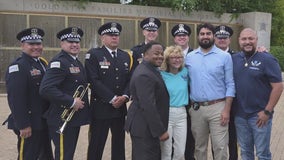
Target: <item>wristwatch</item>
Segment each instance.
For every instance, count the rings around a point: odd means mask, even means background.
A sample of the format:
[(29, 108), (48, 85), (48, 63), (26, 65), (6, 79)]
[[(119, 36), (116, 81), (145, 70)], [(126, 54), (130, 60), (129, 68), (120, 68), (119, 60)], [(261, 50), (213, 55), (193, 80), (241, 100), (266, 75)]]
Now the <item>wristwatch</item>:
[(273, 111), (271, 111), (271, 112), (265, 109), (264, 112), (266, 115), (270, 117), (271, 115), (272, 117)]

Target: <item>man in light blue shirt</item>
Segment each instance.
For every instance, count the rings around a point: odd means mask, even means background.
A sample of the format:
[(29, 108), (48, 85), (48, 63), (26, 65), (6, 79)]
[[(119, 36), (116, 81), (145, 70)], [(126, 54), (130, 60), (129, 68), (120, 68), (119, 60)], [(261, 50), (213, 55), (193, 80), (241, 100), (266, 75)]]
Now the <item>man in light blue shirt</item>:
[(192, 103), (189, 112), (192, 123), (192, 131), (196, 142), (195, 147), (195, 155), (198, 160), (207, 160), (207, 150), (209, 134), (210, 134), (214, 152), (214, 160), (223, 160), (228, 159), (227, 147), (228, 145), (228, 124), (230, 117), (230, 111), (233, 98), (235, 94), (235, 89), (233, 75), (233, 66), (230, 54), (221, 50), (214, 45), (214, 26), (210, 24), (206, 23), (198, 26), (197, 30), (198, 36), (199, 48), (189, 53), (186, 58), (186, 64), (190, 77), (190, 86), (191, 88), (190, 95)]

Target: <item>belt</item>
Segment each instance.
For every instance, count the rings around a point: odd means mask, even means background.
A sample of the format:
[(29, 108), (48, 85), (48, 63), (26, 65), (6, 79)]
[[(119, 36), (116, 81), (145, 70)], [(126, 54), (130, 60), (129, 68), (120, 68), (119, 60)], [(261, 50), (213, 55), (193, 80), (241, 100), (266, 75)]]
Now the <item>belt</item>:
[(221, 98), (223, 99), (218, 99), (210, 101), (200, 102), (192, 102), (191, 105), (198, 104), (200, 106), (207, 106), (215, 104), (221, 102), (225, 100), (225, 98)]

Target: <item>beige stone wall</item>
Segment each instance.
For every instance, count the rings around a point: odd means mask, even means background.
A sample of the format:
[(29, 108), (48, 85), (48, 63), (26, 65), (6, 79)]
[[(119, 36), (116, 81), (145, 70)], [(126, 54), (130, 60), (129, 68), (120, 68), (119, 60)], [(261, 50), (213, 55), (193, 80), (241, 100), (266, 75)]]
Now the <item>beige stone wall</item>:
[[(189, 15), (182, 12), (174, 12), (169, 8), (113, 4), (99, 3), (88, 3), (80, 6), (75, 2), (65, 1), (61, 2), (48, 0), (0, 0), (0, 63), (0, 93), (5, 91), (3, 89), (6, 68), (11, 61), (20, 54), (20, 50), (19, 43), (16, 39), (16, 34), (24, 28), (35, 26), (44, 29), (46, 34), (44, 37), (44, 57), (48, 60), (60, 50), (59, 45), (59, 41), (55, 36), (58, 31), (69, 26), (77, 26), (82, 28), (85, 33), (81, 43), (82, 51), (80, 58), (83, 62), (84, 55), (89, 48), (95, 47), (100, 45), (99, 37), (97, 33), (98, 26), (106, 22), (115, 21), (120, 23), (123, 27), (120, 39), (120, 48), (125, 49), (130, 49), (135, 45), (143, 41), (143, 37), (142, 32), (139, 26), (140, 21), (146, 17), (154, 16), (160, 19), (162, 23), (159, 33), (158, 41), (167, 46), (173, 44), (173, 38), (170, 32), (172, 27), (176, 24), (181, 22), (189, 25), (192, 30), (192, 34), (190, 38), (190, 44), (193, 49), (198, 46), (196, 39), (196, 28), (199, 23), (209, 22), (215, 25), (224, 24), (231, 26), (234, 31), (231, 46), (234, 50), (238, 50), (237, 37), (242, 27), (251, 27), (255, 29), (261, 29), (260, 36), (266, 36), (265, 40), (260, 42), (269, 49), (271, 22), (271, 14), (263, 13), (249, 13), (242, 15), (237, 19), (231, 19), (231, 14), (225, 14), (220, 17), (216, 17), (212, 12), (193, 12)], [(259, 15), (267, 17), (260, 20)]]

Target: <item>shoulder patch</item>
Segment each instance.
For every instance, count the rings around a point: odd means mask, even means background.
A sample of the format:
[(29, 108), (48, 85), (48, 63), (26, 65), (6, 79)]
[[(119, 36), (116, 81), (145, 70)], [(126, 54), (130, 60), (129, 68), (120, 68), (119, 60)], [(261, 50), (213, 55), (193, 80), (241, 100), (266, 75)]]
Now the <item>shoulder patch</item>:
[(55, 61), (50, 64), (50, 68), (60, 68), (60, 62), (59, 61)]
[(90, 53), (88, 53), (85, 55), (85, 59), (90, 59)]
[(16, 72), (20, 71), (19, 70), (19, 68), (18, 64), (14, 65), (13, 65), (9, 67), (9, 73)]

